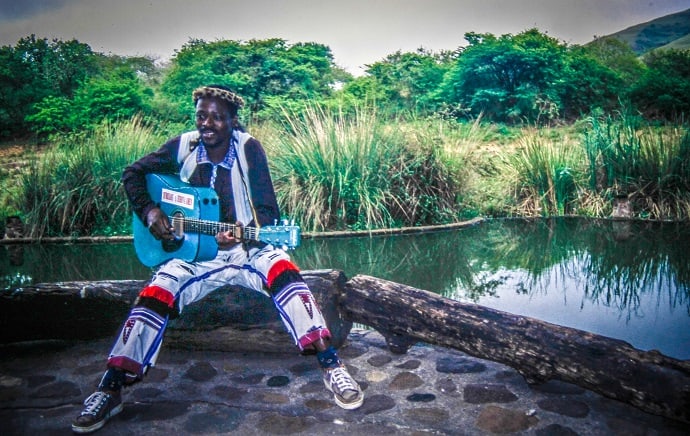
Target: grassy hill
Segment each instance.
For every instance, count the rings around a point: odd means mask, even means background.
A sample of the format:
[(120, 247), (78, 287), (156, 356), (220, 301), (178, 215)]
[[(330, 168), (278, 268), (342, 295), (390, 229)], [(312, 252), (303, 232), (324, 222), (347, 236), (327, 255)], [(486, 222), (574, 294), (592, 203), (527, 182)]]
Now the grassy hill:
[(690, 49), (690, 34), (689, 34), (675, 40), (670, 43), (658, 48), (662, 49)]
[(612, 34), (602, 37), (605, 38), (614, 37), (626, 43), (632, 48), (634, 52), (640, 55), (655, 49), (660, 48), (690, 49), (690, 9), (684, 11), (668, 15), (643, 23), (633, 26)]

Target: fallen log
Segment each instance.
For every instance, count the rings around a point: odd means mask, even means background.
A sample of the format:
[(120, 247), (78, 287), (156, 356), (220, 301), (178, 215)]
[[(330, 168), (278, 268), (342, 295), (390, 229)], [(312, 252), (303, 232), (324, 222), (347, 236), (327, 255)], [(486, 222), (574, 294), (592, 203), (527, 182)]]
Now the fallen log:
[(443, 298), (437, 294), (369, 276), (358, 275), (347, 282), (342, 300), (345, 319), (373, 327), (385, 336), (394, 351), (404, 352), (410, 344), (420, 341), (457, 349), (479, 358), (500, 362), (516, 369), (530, 383), (539, 383), (553, 378), (575, 384), (608, 397), (631, 404), (647, 412), (690, 423), (690, 361), (680, 361), (653, 351), (647, 352), (637, 350), (626, 342), (484, 307)]
[[(114, 337), (121, 327), (136, 297), (146, 282), (141, 280), (117, 280), (90, 282), (75, 281), (29, 285), (0, 293), (0, 344), (23, 341), (54, 339), (90, 339)], [(231, 351), (295, 352), (297, 348), (281, 321), (271, 299), (262, 294), (238, 286), (224, 286), (202, 300), (185, 308), (182, 315), (170, 321), (166, 334), (166, 344), (180, 348)], [(341, 271), (319, 270), (302, 273), (322, 311), (333, 337), (332, 342), (336, 347), (344, 344), (353, 324), (341, 318), (338, 300), (346, 279)]]
[[(348, 281), (340, 271), (327, 270), (302, 272), (322, 309), (337, 346), (344, 343), (354, 321), (381, 331), (393, 352), (403, 353), (413, 344), (420, 341), (460, 350), (477, 357), (502, 363), (515, 368), (530, 384), (559, 379), (635, 406), (647, 412), (690, 423), (690, 361), (681, 361), (653, 352), (641, 352), (625, 342), (484, 307), (450, 300), (433, 293), (377, 278), (359, 275)], [(0, 343), (41, 339), (69, 339), (114, 336), (145, 281), (125, 280), (98, 282), (69, 282), (33, 285), (0, 293)], [(276, 315), (270, 299), (255, 292), (235, 287), (223, 287), (198, 303), (185, 308), (183, 316), (171, 322), (167, 334), (168, 346), (225, 351), (263, 351), (294, 352), (295, 348)]]

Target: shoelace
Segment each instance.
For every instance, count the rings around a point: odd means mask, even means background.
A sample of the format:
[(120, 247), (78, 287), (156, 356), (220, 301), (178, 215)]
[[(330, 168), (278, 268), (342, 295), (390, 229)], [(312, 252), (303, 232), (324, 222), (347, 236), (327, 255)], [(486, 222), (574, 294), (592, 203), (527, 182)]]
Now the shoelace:
[(349, 390), (356, 391), (357, 389), (353, 383), (351, 378), (345, 369), (341, 367), (338, 367), (330, 371), (330, 378), (331, 382), (335, 384), (339, 392), (343, 392)]
[(96, 416), (99, 411), (107, 402), (109, 398), (109, 395), (101, 391), (97, 391), (90, 395), (84, 402), (85, 408), (80, 415), (91, 415)]

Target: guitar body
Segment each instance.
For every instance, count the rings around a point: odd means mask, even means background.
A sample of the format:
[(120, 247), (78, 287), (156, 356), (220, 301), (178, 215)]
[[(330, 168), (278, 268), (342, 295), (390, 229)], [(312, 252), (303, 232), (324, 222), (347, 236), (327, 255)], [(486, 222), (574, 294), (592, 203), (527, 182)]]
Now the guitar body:
[[(133, 213), (133, 230), (135, 250), (138, 257), (143, 264), (150, 267), (159, 265), (171, 259), (176, 258), (189, 262), (209, 260), (217, 257), (218, 247), (214, 236), (220, 231), (241, 231), (233, 224), (219, 222), (220, 208), (217, 193), (212, 188), (192, 186), (183, 182), (175, 176), (156, 174), (148, 174), (146, 178), (148, 191), (151, 197), (168, 217), (174, 229), (176, 237), (175, 241), (160, 241), (155, 238), (137, 215)], [(297, 248), (301, 242), (301, 228), (284, 220), (280, 224), (258, 227), (243, 227), (239, 237), (245, 241), (259, 241), (285, 250)]]
[[(211, 221), (219, 221), (219, 200), (216, 192), (212, 188), (202, 187), (194, 187), (183, 182), (175, 176), (156, 174), (147, 174), (147, 189), (152, 198), (167, 216), (179, 216)], [(190, 262), (207, 260), (212, 259), (216, 256), (218, 248), (214, 235), (190, 232), (183, 232), (178, 241), (172, 244), (157, 241), (135, 213), (133, 219), (133, 230), (135, 250), (140, 261), (145, 265), (150, 267), (158, 265), (171, 259), (176, 258)]]

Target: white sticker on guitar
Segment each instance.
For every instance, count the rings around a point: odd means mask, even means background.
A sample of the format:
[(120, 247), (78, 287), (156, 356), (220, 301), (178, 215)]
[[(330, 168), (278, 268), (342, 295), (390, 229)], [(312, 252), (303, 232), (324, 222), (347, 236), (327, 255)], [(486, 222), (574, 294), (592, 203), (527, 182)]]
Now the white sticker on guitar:
[(163, 188), (161, 191), (161, 202), (189, 209), (194, 209), (194, 196), (189, 194), (185, 194)]

